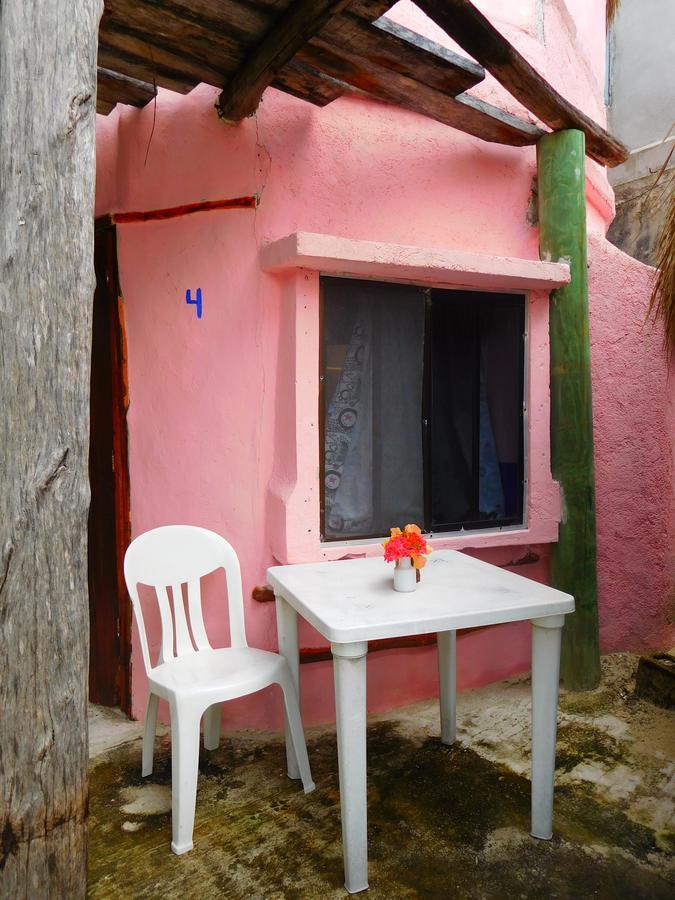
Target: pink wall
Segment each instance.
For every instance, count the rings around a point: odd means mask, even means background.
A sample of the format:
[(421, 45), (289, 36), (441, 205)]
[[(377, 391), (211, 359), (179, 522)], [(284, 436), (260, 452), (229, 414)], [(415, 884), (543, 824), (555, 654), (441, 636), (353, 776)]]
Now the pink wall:
[[(221, 532), (233, 543), (241, 559), (245, 598), (273, 563), (269, 487), (277, 462), (279, 417), (284, 415), (284, 355), (289, 353), (282, 314), (282, 281), (260, 270), (260, 246), (298, 230), (359, 239), (537, 259), (538, 231), (528, 222), (527, 207), (535, 171), (535, 151), (490, 145), (406, 111), (345, 96), (322, 110), (269, 89), (256, 116), (230, 128), (218, 120), (213, 107), (218, 92), (202, 84), (186, 97), (160, 90), (152, 139), (153, 108), (118, 107), (108, 118), (98, 117), (97, 213), (149, 209), (259, 193), (259, 209), (205, 213), (163, 222), (118, 225), (118, 254), (127, 325), (130, 391), (129, 425), (132, 525), (134, 535), (160, 524), (189, 521)], [(588, 162), (591, 307), (598, 491), (598, 543), (602, 638), (607, 649), (666, 645), (674, 639), (667, 631), (669, 548), (672, 544), (672, 460), (667, 417), (669, 393), (658, 330), (643, 323), (650, 270), (610, 247), (603, 238), (614, 206), (603, 169)], [(481, 4), (488, 13), (499, 8), (500, 24), (562, 91), (598, 118), (603, 115), (600, 80), (603, 46), (597, 0), (570, 31), (571, 13), (563, 0), (545, 4), (545, 46), (536, 0), (520, 0), (510, 25), (503, 22), (505, 4)], [(369, 706), (377, 710), (436, 693), (435, 650), (424, 649), (375, 653), (369, 661)], [(529, 640), (526, 626), (507, 626), (460, 637), (460, 685), (475, 685), (528, 668)], [(303, 710), (308, 724), (333, 716), (330, 665), (321, 662), (303, 668)], [(226, 722), (260, 727), (280, 727), (278, 699), (266, 694), (228, 706)], [(276, 646), (273, 605), (246, 600), (249, 642), (264, 647)], [(137, 640), (133, 658), (133, 710), (140, 716), (147, 692)], [(548, 547), (533, 546), (539, 561), (516, 570), (544, 581), (548, 575)], [(502, 564), (523, 555), (524, 547), (481, 550), (482, 557)], [(398, 4), (395, 16), (439, 37), (408, 4)], [(186, 289), (202, 288), (205, 312), (201, 321), (184, 301)], [(481, 94), (514, 110), (519, 107), (489, 80)], [(589, 60), (575, 68), (558, 60), (575, 60), (577, 39), (588, 49)], [(206, 623), (222, 638), (221, 613), (210, 609)], [(301, 645), (319, 646), (322, 639), (303, 625)], [(544, 349), (540, 347), (543, 377), (548, 378)]]

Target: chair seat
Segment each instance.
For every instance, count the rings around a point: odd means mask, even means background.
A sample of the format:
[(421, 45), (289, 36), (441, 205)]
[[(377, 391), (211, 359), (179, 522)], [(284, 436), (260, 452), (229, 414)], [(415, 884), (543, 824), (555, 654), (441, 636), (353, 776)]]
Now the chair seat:
[(187, 695), (194, 694), (209, 694), (222, 699), (251, 693), (279, 680), (285, 670), (285, 661), (279, 654), (254, 648), (245, 647), (202, 650), (175, 658), (150, 670), (149, 681), (153, 689), (160, 695), (173, 694)]

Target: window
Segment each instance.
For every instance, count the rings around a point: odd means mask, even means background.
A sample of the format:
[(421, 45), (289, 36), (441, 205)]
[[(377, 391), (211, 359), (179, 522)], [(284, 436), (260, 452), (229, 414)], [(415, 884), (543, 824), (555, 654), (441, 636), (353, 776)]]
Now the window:
[(322, 276), (321, 393), (321, 526), (323, 541), (381, 537), (392, 526), (416, 522), (432, 533), (522, 524), (524, 495), (523, 408), (525, 297), (521, 295), (421, 288), (417, 286)]

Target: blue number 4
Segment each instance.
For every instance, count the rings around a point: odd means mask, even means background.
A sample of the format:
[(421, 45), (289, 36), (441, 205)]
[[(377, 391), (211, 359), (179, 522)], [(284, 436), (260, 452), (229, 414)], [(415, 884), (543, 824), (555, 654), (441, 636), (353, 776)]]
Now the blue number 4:
[(202, 315), (202, 295), (201, 288), (197, 288), (196, 293), (196, 299), (193, 300), (191, 296), (191, 290), (189, 289), (186, 290), (186, 303), (192, 305), (196, 306), (197, 319), (201, 319)]

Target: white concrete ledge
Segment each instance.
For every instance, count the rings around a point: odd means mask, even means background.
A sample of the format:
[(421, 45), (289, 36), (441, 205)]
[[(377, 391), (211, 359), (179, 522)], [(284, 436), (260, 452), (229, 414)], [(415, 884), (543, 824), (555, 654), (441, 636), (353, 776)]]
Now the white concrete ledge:
[(429, 283), (440, 285), (498, 290), (521, 289), (550, 290), (570, 282), (570, 268), (566, 262), (549, 262), (441, 249), (348, 239), (336, 236), (305, 232), (297, 232), (267, 244), (261, 249), (261, 265), (263, 270), (270, 273), (281, 273), (303, 268), (326, 273)]

